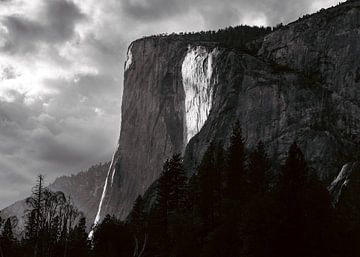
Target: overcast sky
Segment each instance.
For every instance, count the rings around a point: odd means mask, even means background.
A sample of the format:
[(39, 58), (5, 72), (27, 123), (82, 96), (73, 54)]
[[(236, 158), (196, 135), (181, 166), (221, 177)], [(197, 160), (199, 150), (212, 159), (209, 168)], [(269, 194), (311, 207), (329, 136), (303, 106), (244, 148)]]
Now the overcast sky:
[(124, 60), (127, 47), (132, 40), (147, 35), (159, 33), (215, 29), (238, 24), (272, 25), (282, 22), (289, 22), (304, 14), (337, 4), (340, 0), (164, 0), (0, 0), (0, 208), (28, 195), (37, 174), (45, 174), (49, 183), (58, 176), (77, 172), (101, 161), (106, 161), (110, 159), (119, 135), (121, 98)]

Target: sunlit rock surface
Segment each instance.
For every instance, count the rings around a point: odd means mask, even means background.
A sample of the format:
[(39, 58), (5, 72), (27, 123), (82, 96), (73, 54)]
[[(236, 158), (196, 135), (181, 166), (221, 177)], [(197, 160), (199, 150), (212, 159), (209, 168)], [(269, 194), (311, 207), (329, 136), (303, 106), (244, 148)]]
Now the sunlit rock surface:
[(186, 143), (195, 135), (199, 132), (207, 119), (212, 106), (213, 88), (215, 82), (216, 84), (216, 79), (212, 77), (214, 62), (219, 52), (216, 48), (209, 53), (206, 48), (200, 46), (193, 48), (189, 46), (188, 51), (183, 61), (181, 70), (183, 83), (185, 94), (186, 138)]

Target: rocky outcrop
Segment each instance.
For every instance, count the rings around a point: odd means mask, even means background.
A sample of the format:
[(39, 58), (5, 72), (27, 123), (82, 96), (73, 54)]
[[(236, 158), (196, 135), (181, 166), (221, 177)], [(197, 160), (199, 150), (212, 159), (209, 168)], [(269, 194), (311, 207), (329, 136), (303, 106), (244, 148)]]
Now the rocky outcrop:
[(278, 162), (283, 161), (291, 142), (297, 141), (310, 164), (314, 168), (324, 183), (330, 184), (344, 164), (356, 160), (358, 151), (359, 132), (360, 48), (360, 2), (351, 1), (331, 9), (309, 16), (275, 31), (256, 43), (259, 48), (256, 54), (225, 47), (217, 43), (193, 41), (180, 37), (152, 37), (138, 40), (131, 44), (125, 69), (124, 89), (122, 107), (122, 121), (119, 146), (108, 174), (107, 181), (97, 218), (98, 222), (107, 212), (124, 219), (137, 195), (142, 194), (159, 177), (163, 161), (173, 153), (185, 152), (185, 163), (189, 173), (194, 171), (211, 141), (215, 140), (226, 145), (234, 121), (240, 121), (248, 148), (253, 147), (260, 139), (265, 143), (272, 158)]

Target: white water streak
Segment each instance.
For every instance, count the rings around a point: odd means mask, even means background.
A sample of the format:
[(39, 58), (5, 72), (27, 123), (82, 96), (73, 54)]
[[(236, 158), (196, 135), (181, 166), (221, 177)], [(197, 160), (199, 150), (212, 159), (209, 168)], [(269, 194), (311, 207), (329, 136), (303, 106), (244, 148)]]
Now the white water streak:
[(186, 142), (189, 142), (191, 138), (199, 132), (207, 119), (212, 106), (213, 90), (212, 80), (214, 60), (219, 53), (220, 52), (216, 49), (209, 53), (205, 47), (198, 46), (194, 48), (190, 47), (182, 65), (182, 76), (185, 95), (185, 101), (187, 137)]
[[(110, 176), (110, 175), (113, 171), (113, 174), (116, 173), (112, 170), (114, 170), (114, 163), (116, 152), (115, 152), (112, 158), (111, 164), (110, 164), (105, 181), (103, 188), (103, 190), (97, 213), (94, 221), (93, 226), (94, 227), (98, 224), (101, 218), (101, 212), (104, 200), (106, 195), (108, 184), (108, 180)], [(89, 234), (89, 238), (92, 239), (93, 235), (93, 229), (92, 229)], [(113, 177), (112, 178), (113, 180)]]

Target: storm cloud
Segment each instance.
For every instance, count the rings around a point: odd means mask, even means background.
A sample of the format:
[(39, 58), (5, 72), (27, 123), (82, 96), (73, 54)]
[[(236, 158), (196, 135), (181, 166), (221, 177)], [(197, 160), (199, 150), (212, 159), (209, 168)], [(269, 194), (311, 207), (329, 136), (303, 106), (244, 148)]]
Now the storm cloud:
[(307, 13), (336, 4), (339, 0), (265, 0), (181, 0), (31, 0), (0, 0), (0, 204), (0, 208), (28, 195), (37, 174), (41, 173), (45, 174), (49, 182), (60, 175), (71, 174), (84, 169), (93, 164), (108, 161), (115, 148), (119, 134), (123, 71), (126, 50), (131, 41), (146, 35), (187, 31), (215, 29), (241, 24), (262, 25), (274, 25), (281, 22), (287, 23)]
[(14, 53), (19, 52), (23, 54), (29, 51), (35, 51), (40, 43), (55, 44), (61, 44), (72, 38), (75, 32), (75, 25), (81, 20), (85, 18), (85, 16), (73, 2), (71, 2), (60, 0), (47, 0), (41, 7), (40, 5), (36, 19), (30, 18), (19, 15), (15, 15), (5, 16), (0, 19), (3, 27), (7, 33), (3, 33), (4, 38), (3, 41), (2, 51)]

